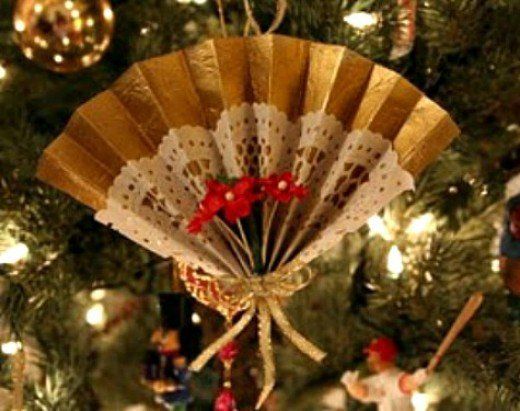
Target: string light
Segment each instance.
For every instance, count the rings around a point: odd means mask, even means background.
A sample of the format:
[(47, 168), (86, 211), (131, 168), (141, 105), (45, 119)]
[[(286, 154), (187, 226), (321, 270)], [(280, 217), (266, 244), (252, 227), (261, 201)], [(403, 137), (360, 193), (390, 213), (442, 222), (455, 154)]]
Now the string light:
[(350, 14), (349, 14), (344, 17), (344, 22), (357, 29), (363, 30), (375, 25), (378, 21), (377, 15), (373, 13), (363, 12), (355, 12)]
[(433, 277), (430, 271), (426, 271), (424, 274), (425, 280), (429, 283), (431, 283), (433, 281)]
[(406, 231), (409, 234), (415, 235), (423, 233), (423, 232), (432, 230), (434, 227), (434, 215), (431, 213), (426, 213), (412, 220)]
[(450, 186), (448, 190), (449, 193), (452, 194), (457, 194), (459, 190), (458, 189), (456, 186)]
[(398, 279), (400, 275), (404, 270), (403, 257), (401, 252), (397, 246), (393, 245), (390, 250), (388, 255), (387, 262), (387, 269), (391, 275), (389, 276), (394, 279)]
[(14, 23), (14, 27), (16, 31), (21, 32), (22, 32), (25, 30), (26, 26), (24, 22), (20, 19), (16, 19)]
[(0, 63), (0, 80), (4, 79), (7, 75), (7, 71), (5, 67)]
[(93, 290), (90, 294), (90, 297), (92, 300), (97, 301), (103, 300), (106, 296), (106, 290), (104, 289), (95, 289), (97, 290)]
[(106, 315), (104, 306), (100, 303), (96, 303), (89, 308), (86, 313), (85, 320), (86, 318), (87, 323), (95, 327), (99, 327), (103, 326), (106, 320)]
[(0, 264), (9, 264), (13, 265), (27, 258), (29, 251), (28, 247), (23, 243), (18, 243), (6, 249), (0, 253)]
[(496, 273), (500, 272), (500, 260), (498, 259), (493, 259), (491, 262), (491, 270)]
[(200, 324), (201, 322), (201, 317), (197, 314), (199, 313), (194, 312), (191, 317), (191, 320), (193, 324)]
[(11, 342), (2, 343), (0, 348), (3, 354), (8, 355), (13, 355), (15, 354), (22, 349), (22, 343), (18, 341), (9, 341)]
[(412, 393), (411, 401), (414, 408), (414, 411), (427, 411), (430, 404), (430, 399), (428, 395), (424, 393), (416, 392)]
[(105, 19), (105, 20), (110, 21), (113, 19), (114, 15), (112, 9), (108, 7), (106, 7), (103, 11), (103, 15)]
[(391, 239), (391, 235), (382, 218), (378, 215), (374, 215), (368, 219), (367, 223), (369, 228), (369, 233), (371, 236), (380, 235), (384, 239), (388, 241)]

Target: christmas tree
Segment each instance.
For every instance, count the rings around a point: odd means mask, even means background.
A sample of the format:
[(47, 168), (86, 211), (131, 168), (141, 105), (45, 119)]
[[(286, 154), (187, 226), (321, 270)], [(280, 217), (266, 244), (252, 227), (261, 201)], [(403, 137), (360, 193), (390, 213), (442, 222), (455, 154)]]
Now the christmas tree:
[[(504, 213), (504, 187), (516, 159), (511, 154), (520, 142), (519, 109), (520, 2), (513, 0), (394, 0), (291, 0), (278, 33), (347, 47), (398, 72), (450, 112), (463, 133), (416, 182), (416, 189), (397, 198), (358, 233), (347, 235), (341, 244), (310, 264), (318, 275), (314, 282), (291, 299), (286, 310), (295, 327), (329, 354), (322, 366), (313, 363), (274, 333), (279, 376), (277, 386), (267, 406), (281, 410), (366, 409), (348, 398), (338, 380), (346, 369), (362, 368), (363, 349), (374, 336), (390, 336), (400, 348), (399, 365), (409, 371), (426, 365), (469, 296), (477, 290), (486, 293), (483, 308), (454, 343), (433, 376), (412, 399), (417, 410), (519, 410), (520, 297), (505, 286), (500, 274), (498, 242)], [(44, 148), (60, 133), (76, 108), (112, 83), (135, 62), (177, 50), (221, 35), (218, 5), (208, 0), (113, 0), (112, 7), (115, 26), (111, 43), (99, 62), (65, 74), (43, 68), (41, 58), (25, 51), (14, 9), (24, 3), (36, 13), (44, 2), (0, 0), (0, 340), (2, 351), (0, 358), (0, 406), (11, 407), (17, 382), (12, 377), (19, 351), (25, 355), (24, 407), (31, 410), (124, 410), (139, 404), (145, 409), (154, 409), (153, 395), (142, 382), (142, 364), (152, 332), (158, 323), (157, 294), (170, 288), (171, 265), (93, 220), (91, 211), (36, 179), (36, 166)], [(238, 340), (242, 351), (235, 364), (234, 385), (240, 409), (254, 408), (261, 369), (254, 333), (252, 327)], [(209, 409), (218, 390), (219, 368), (217, 362), (193, 380), (194, 409)], [(224, 1), (224, 17), (228, 34), (241, 36), (247, 17), (242, 0)], [(220, 315), (198, 306), (206, 342), (212, 342), (224, 329)], [(268, 27), (276, 13), (276, 0), (255, 0), (251, 8), (262, 30)], [(62, 63), (56, 53), (51, 56), (56, 65)]]

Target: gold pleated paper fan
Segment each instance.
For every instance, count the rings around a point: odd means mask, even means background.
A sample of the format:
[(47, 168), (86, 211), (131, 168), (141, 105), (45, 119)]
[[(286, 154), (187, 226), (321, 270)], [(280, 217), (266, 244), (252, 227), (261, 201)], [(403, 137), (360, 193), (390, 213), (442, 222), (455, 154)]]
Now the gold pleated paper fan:
[[(229, 291), (232, 287), (250, 306), (235, 329), (214, 344), (194, 368), (198, 369), (227, 341), (233, 338), (258, 310), (264, 331), (272, 318), (301, 350), (318, 359), (323, 356), (289, 326), (277, 302), (308, 283), (311, 277), (291, 275), (338, 242), (346, 233), (355, 231), (398, 194), (413, 187), (413, 178), (432, 162), (459, 132), (447, 113), (399, 75), (341, 46), (323, 44), (278, 35), (215, 39), (188, 49), (135, 64), (109, 89), (96, 96), (77, 110), (64, 131), (44, 152), (38, 171), (38, 177), (98, 211), (95, 218), (163, 257), (173, 257), (213, 278)], [(236, 178), (250, 176), (259, 178), (291, 172), (296, 182), (307, 187), (310, 193), (303, 201), (281, 204), (268, 199), (260, 206), (261, 276), (253, 258), (248, 229), (218, 217), (195, 235), (187, 232), (190, 220), (206, 193), (206, 181), (221, 176)], [(261, 349), (265, 361), (270, 362), (267, 343), (261, 335)]]

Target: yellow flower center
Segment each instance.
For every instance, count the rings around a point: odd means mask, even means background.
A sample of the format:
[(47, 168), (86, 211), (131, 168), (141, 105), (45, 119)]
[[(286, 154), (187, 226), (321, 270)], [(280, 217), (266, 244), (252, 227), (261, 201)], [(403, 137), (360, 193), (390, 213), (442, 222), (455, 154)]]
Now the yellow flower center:
[(287, 181), (283, 180), (278, 183), (278, 189), (281, 190), (286, 190), (288, 188), (288, 184)]

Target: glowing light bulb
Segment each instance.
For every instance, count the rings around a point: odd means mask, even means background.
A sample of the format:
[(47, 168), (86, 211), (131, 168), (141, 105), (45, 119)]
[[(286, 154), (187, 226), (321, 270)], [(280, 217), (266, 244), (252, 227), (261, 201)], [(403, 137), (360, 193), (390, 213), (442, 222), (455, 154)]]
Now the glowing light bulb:
[(7, 75), (7, 71), (5, 67), (0, 63), (0, 80), (4, 79)]
[(409, 234), (414, 234), (416, 235), (421, 233), (432, 229), (434, 225), (434, 215), (431, 213), (426, 213), (412, 220), (406, 231)]
[(14, 27), (16, 31), (21, 32), (23, 32), (24, 31), (26, 27), (25, 23), (21, 20), (20, 19), (16, 19), (14, 23)]
[(72, 18), (76, 19), (80, 17), (80, 11), (77, 9), (73, 9), (70, 14)]
[(200, 5), (202, 5), (206, 3), (208, 1), (206, 0), (193, 0), (195, 4)]
[(64, 60), (63, 56), (59, 54), (55, 54), (53, 57), (54, 61), (59, 64), (63, 62)]
[(387, 268), (390, 274), (391, 278), (395, 279), (399, 278), (400, 274), (403, 272), (404, 268), (403, 262), (403, 258), (402, 254), (397, 246), (393, 245), (390, 250), (388, 255), (387, 262)]
[(88, 324), (93, 325), (91, 326), (99, 327), (103, 326), (106, 320), (106, 315), (104, 306), (100, 303), (96, 303), (87, 310), (85, 318)]
[(493, 259), (491, 262), (491, 270), (496, 273), (500, 272), (500, 260), (498, 259)]
[(192, 1), (190, 0), (177, 0), (178, 3), (183, 4), (188, 4)]
[(344, 22), (357, 29), (363, 30), (375, 25), (378, 21), (377, 17), (374, 13), (362, 12), (355, 12), (350, 14), (349, 14), (344, 17)]
[(39, 44), (41, 48), (46, 49), (50, 46), (49, 45), (48, 42), (44, 39), (40, 39)]
[(34, 5), (34, 9), (35, 13), (39, 14), (40, 13), (43, 11), (43, 5), (41, 3), (37, 3)]
[(18, 351), (22, 349), (22, 343), (18, 341), (9, 341), (11, 342), (2, 343), (0, 348), (3, 354), (8, 355), (13, 355), (17, 353)]
[(430, 404), (430, 399), (428, 395), (424, 393), (415, 392), (412, 394), (411, 401), (414, 408), (414, 411), (427, 411)]
[(64, 5), (66, 9), (71, 10), (74, 6), (74, 2), (72, 0), (69, 0), (65, 1)]
[(111, 9), (107, 7), (103, 11), (103, 15), (105, 19), (109, 21), (113, 19), (114, 15), (112, 9)]
[(193, 324), (200, 324), (201, 322), (201, 318), (198, 314), (194, 312), (191, 317), (191, 320)]
[(33, 49), (29, 47), (26, 47), (24, 48), (23, 49), (24, 54), (28, 57), (26, 58), (32, 59), (33, 57)]
[(8, 248), (0, 253), (0, 264), (15, 264), (27, 258), (29, 251), (28, 247), (23, 243), (18, 243)]
[(97, 290), (93, 290), (90, 294), (90, 298), (95, 301), (99, 301), (105, 298), (106, 296), (106, 290), (104, 289), (95, 289)]
[(369, 233), (371, 236), (380, 235), (384, 239), (388, 241), (391, 239), (391, 235), (382, 218), (378, 215), (374, 215), (368, 219), (367, 223), (369, 228)]

